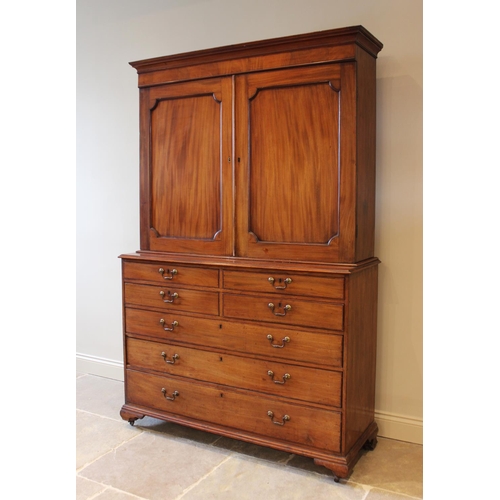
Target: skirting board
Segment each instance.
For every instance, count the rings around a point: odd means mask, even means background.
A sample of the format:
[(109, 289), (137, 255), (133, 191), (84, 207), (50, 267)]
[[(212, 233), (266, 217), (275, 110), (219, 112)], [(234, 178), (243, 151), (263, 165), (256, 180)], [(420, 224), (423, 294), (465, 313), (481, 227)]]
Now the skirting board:
[(375, 410), (375, 420), (379, 429), (378, 435), (382, 437), (418, 444), (423, 444), (423, 420), (412, 417), (405, 416), (382, 412)]
[[(375, 417), (379, 430), (378, 436), (418, 444), (423, 444), (423, 420), (406, 416), (383, 412), (375, 411)], [(90, 356), (77, 353), (76, 360), (76, 368), (77, 372), (89, 374), (122, 381), (124, 380), (124, 373), (123, 362)]]
[(76, 358), (76, 371), (82, 373), (95, 375), (116, 380), (124, 381), (124, 367), (122, 362), (77, 353)]

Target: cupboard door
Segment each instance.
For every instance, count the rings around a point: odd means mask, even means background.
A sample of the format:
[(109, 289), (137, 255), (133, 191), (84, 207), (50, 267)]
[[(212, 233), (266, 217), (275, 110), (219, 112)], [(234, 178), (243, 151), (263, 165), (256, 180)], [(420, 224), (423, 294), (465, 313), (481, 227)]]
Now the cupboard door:
[(231, 255), (233, 250), (232, 224), (232, 166), (230, 160), (231, 153), (232, 87), (231, 78), (215, 78), (199, 81), (164, 85), (141, 90), (141, 249), (185, 253), (205, 253), (219, 255)]
[(237, 255), (248, 257), (324, 261), (331, 262), (349, 260), (346, 250), (353, 244), (355, 235), (355, 215), (353, 210), (355, 197), (354, 132), (355, 91), (354, 84), (354, 66), (350, 64), (331, 64), (241, 75), (236, 78), (236, 105), (235, 109), (237, 166), (236, 178), (237, 194)]

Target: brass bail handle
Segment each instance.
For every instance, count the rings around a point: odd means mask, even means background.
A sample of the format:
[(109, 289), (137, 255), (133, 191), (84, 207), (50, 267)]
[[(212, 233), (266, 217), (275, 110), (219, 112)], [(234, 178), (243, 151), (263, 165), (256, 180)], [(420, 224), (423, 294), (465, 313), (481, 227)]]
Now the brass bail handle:
[(176, 360), (179, 359), (180, 356), (176, 353), (172, 356), (172, 360), (168, 360), (167, 358), (167, 354), (165, 352), (161, 352), (161, 355), (166, 363), (171, 364), (175, 364)]
[(286, 336), (282, 339), (282, 343), (280, 344), (274, 344), (273, 341), (274, 339), (272, 335), (270, 334), (268, 334), (266, 338), (270, 341), (272, 347), (275, 348), (284, 348), (286, 343), (290, 342), (290, 337)]
[(162, 275), (163, 279), (168, 280), (172, 280), (175, 275), (179, 272), (175, 269), (165, 271), (171, 276), (165, 275), (164, 276), (165, 270), (166, 269), (160, 268), (159, 268), (158, 272)]
[(178, 391), (174, 391), (172, 394), (172, 396), (168, 396), (167, 394), (167, 390), (164, 388), (162, 388), (161, 391), (163, 394), (166, 400), (174, 401), (179, 395), (179, 393)]
[(171, 324), (171, 328), (165, 326), (165, 321), (163, 318), (158, 322), (164, 327), (162, 328), (166, 331), (173, 331), (175, 327), (177, 327), (179, 324), (177, 320), (174, 320)]
[(268, 307), (269, 307), (275, 316), (282, 316), (280, 317), (286, 316), (286, 313), (292, 309), (291, 305), (287, 304), (283, 307), (283, 313), (276, 312), (274, 309), (275, 309), (275, 304), (271, 302), (272, 303), (268, 303)]
[(273, 423), (274, 424), (282, 426), (285, 425), (286, 421), (289, 421), (291, 417), (285, 414), (282, 418), (282, 420), (281, 422), (277, 421), (274, 420), (274, 414), (272, 411), (268, 411), (267, 414), (270, 418)]
[(164, 291), (160, 291), (159, 293), (162, 298), (164, 303), (173, 303), (179, 296), (180, 295), (176, 292), (172, 293), (174, 294), (168, 295), (172, 298), (171, 300), (163, 298), (165, 297), (165, 293)]
[(278, 380), (274, 380), (274, 373), (272, 370), (268, 370), (267, 374), (275, 384), (285, 384), (287, 380), (291, 379), (291, 375), (287, 373), (285, 373), (282, 377), (282, 381)]
[(271, 285), (273, 285), (276, 290), (282, 290), (286, 289), (288, 284), (292, 283), (292, 279), (288, 277), (283, 280), (280, 277), (278, 280), (279, 283), (283, 283), (283, 285), (278, 285), (280, 286), (275, 285), (275, 281), (276, 281), (274, 277), (269, 277), (268, 280)]

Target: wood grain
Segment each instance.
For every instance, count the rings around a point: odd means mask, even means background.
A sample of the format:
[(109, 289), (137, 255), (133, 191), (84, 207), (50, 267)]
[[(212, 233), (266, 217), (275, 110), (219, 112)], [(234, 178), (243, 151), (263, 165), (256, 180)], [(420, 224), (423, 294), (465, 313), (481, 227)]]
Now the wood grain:
[[(231, 321), (197, 317), (180, 312), (160, 312), (126, 307), (125, 312), (125, 330), (128, 335), (145, 336), (158, 340), (172, 341), (178, 344), (202, 346), (208, 346), (228, 352), (239, 352), (251, 357), (263, 357), (280, 361), (297, 362), (306, 366), (321, 366), (329, 368), (341, 368), (343, 357), (343, 335), (319, 333), (287, 328), (264, 325), (241, 321)], [(171, 329), (174, 321), (179, 323), (172, 331), (164, 331), (164, 325)], [(273, 348), (272, 343), (279, 345), (283, 343), (284, 348)], [(291, 341), (282, 343), (283, 337), (288, 337)], [(268, 340), (267, 335), (272, 335), (273, 342)], [(159, 322), (163, 319), (164, 323)]]
[[(286, 272), (279, 270), (270, 270), (266, 272), (224, 271), (223, 276), (224, 288), (227, 289), (251, 291), (251, 292), (272, 293), (280, 294), (284, 296), (291, 295), (306, 295), (310, 297), (320, 297), (332, 299), (344, 299), (344, 278), (336, 278)], [(285, 284), (287, 279), (291, 280), (290, 284)], [(273, 278), (274, 282), (270, 282), (269, 278)]]
[[(276, 296), (263, 294), (258, 296), (250, 295), (223, 293), (223, 315), (228, 318), (243, 319), (264, 322), (276, 323), (282, 325), (296, 325), (308, 328), (320, 328), (343, 331), (343, 304), (336, 304), (329, 302), (314, 301), (296, 297)], [(270, 302), (275, 305), (274, 310), (269, 307)], [(286, 305), (291, 307), (290, 311), (285, 312)]]
[[(337, 452), (340, 450), (340, 413), (316, 408), (311, 408), (291, 402), (285, 402), (272, 397), (245, 391), (237, 391), (224, 386), (189, 381), (185, 379), (154, 375), (127, 369), (126, 376), (128, 378), (130, 390), (127, 397), (129, 403), (153, 408), (164, 412), (193, 417), (197, 419), (247, 431), (287, 441), (306, 444), (310, 447)], [(268, 415), (268, 411), (273, 411), (275, 421), (280, 421), (284, 415), (289, 415), (291, 419), (282, 426), (274, 424)], [(179, 391), (179, 396), (173, 401), (166, 400), (161, 391), (164, 387), (170, 397), (174, 391)], [(311, 426), (311, 421), (316, 424)]]
[[(123, 278), (127, 281), (132, 280), (150, 282), (165, 285), (179, 285), (210, 287), (218, 287), (219, 281), (219, 273), (218, 269), (203, 268), (179, 265), (173, 262), (164, 261), (152, 264), (142, 264), (130, 262), (124, 262), (123, 271)], [(160, 273), (161, 268), (164, 272)]]
[[(157, 286), (143, 285), (132, 283), (125, 283), (124, 290), (124, 302), (128, 305), (133, 305), (169, 311), (187, 311), (200, 314), (207, 314), (218, 315), (219, 301), (219, 297), (218, 293), (186, 289), (173, 285)], [(170, 300), (173, 302), (165, 302), (165, 300)], [(178, 297), (174, 298), (175, 293)]]
[(229, 161), (231, 154), (231, 125), (232, 117), (231, 79), (214, 79), (155, 87), (143, 98), (141, 116), (141, 181), (143, 193), (141, 205), (141, 228), (145, 249), (174, 252), (178, 251), (224, 255), (231, 255), (233, 247), (232, 202), (232, 167)]
[[(153, 342), (129, 338), (127, 342), (127, 367), (143, 369), (209, 382), (256, 391), (266, 394), (273, 394), (279, 397), (302, 400), (317, 405), (341, 407), (342, 372), (316, 369), (269, 360), (254, 359), (213, 351), (191, 348), (174, 344)], [(278, 385), (274, 380), (282, 382), (285, 374), (291, 376)], [(274, 373), (273, 377), (267, 374), (270, 370)], [(174, 360), (173, 355), (179, 356)]]

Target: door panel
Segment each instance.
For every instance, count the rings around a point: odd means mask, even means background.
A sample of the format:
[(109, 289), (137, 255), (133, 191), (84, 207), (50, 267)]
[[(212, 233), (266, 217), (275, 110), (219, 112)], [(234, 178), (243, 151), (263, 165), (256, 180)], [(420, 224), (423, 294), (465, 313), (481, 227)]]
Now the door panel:
[(250, 230), (260, 241), (296, 243), (326, 243), (338, 233), (338, 203), (322, 207), (326, 200), (338, 200), (338, 169), (336, 164), (338, 157), (338, 113), (315, 113), (317, 107), (337, 110), (339, 106), (338, 92), (327, 82), (322, 83), (269, 88), (258, 91), (250, 100), (250, 145), (251, 165), (249, 185), (250, 199)]
[(163, 251), (221, 254), (231, 255), (233, 246), (232, 239), (232, 174), (229, 159), (231, 152), (231, 78), (159, 86), (149, 90), (149, 120), (150, 134), (148, 175), (151, 189), (147, 205), (149, 224), (149, 249)]
[(342, 238), (350, 236), (348, 231), (342, 231), (340, 216), (342, 205), (349, 193), (342, 193), (343, 169), (352, 159), (348, 150), (343, 152), (341, 134), (350, 134), (344, 127), (348, 122), (344, 115), (354, 94), (346, 91), (342, 76), (344, 66), (336, 64), (285, 70), (240, 76), (236, 80), (236, 147), (238, 159), (237, 186), (238, 199), (237, 212), (237, 254), (249, 257), (328, 261), (338, 261), (341, 254)]

